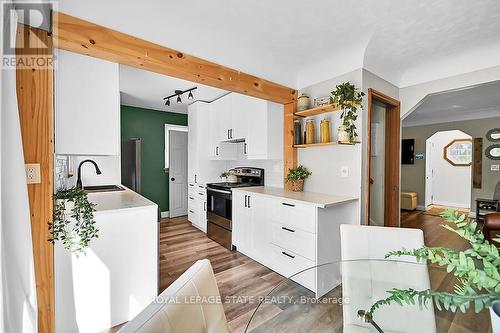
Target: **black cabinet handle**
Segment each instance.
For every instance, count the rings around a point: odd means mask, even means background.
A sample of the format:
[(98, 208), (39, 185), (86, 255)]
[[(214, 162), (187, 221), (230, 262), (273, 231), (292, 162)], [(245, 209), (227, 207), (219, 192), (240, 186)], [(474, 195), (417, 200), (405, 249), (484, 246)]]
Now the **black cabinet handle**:
[(244, 143), (244, 154), (247, 154), (247, 143)]
[(198, 192), (199, 195), (204, 195), (204, 193), (202, 192)]
[(217, 145), (216, 150), (216, 154), (218, 157), (219, 153), (219, 148)]
[(295, 230), (287, 228), (288, 227), (282, 227), (283, 230), (291, 232), (295, 232)]
[(244, 201), (245, 209), (247, 206), (247, 195), (245, 195)]
[(190, 200), (194, 200), (194, 197), (189, 197)]
[(295, 207), (295, 205), (293, 204), (286, 203), (282, 203), (282, 205), (290, 207)]
[(248, 200), (247, 207), (250, 208), (251, 207), (250, 204), (250, 198), (252, 197), (248, 196)]
[(207, 211), (207, 203), (208, 202), (204, 201), (204, 211)]
[(228, 128), (227, 133), (227, 139), (231, 138), (230, 137), (230, 133), (229, 135), (230, 131)]
[(194, 187), (194, 184), (189, 184), (189, 186)]
[(196, 184), (197, 182), (197, 175), (195, 173), (195, 180), (194, 180)]
[(282, 251), (282, 254), (287, 256), (293, 259), (294, 258), (296, 257), (294, 256), (289, 254), (284, 251)]
[(189, 210), (189, 212), (194, 213), (194, 211), (193, 210)]
[(234, 138), (233, 137), (233, 129), (230, 129), (230, 139)]

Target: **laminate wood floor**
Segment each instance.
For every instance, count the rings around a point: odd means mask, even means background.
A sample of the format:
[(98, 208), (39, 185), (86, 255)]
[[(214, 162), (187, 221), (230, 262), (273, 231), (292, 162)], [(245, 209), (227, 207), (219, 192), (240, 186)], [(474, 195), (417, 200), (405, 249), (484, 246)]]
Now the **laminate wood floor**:
[[(160, 224), (159, 265), (160, 276), (159, 283), (159, 292), (167, 287), (197, 260), (208, 258), (212, 265), (222, 299), (230, 298), (236, 301), (224, 303), (224, 308), (230, 329), (234, 332), (243, 332), (253, 312), (258, 305), (258, 301), (248, 300), (247, 296), (265, 296), (285, 278), (251, 259), (237, 252), (231, 252), (211, 240), (202, 232), (195, 228), (188, 222), (186, 217), (163, 219)], [(459, 250), (467, 249), (467, 244), (461, 238), (441, 227), (443, 221), (440, 217), (424, 214), (418, 211), (410, 212), (403, 211), (401, 215), (401, 227), (410, 228), (418, 228), (423, 229), (426, 245), (431, 246), (445, 246)], [(436, 319), (438, 332), (458, 332), (462, 333), (483, 332), (491, 332), (489, 316), (488, 312), (484, 311), (479, 315), (445, 312), (436, 311)], [(321, 327), (330, 327), (330, 331), (339, 332), (339, 323), (333, 323), (328, 319), (341, 308), (337, 306), (321, 306), (301, 316), (295, 313), (296, 309), (290, 306), (290, 310), (274, 308), (269, 314), (278, 318), (286, 318), (287, 323), (283, 322), (282, 327), (292, 328), (292, 322), (299, 320), (313, 321), (317, 319), (319, 332), (325, 331)], [(431, 285), (436, 288), (451, 285), (448, 275), (431, 274)], [(301, 292), (307, 293), (306, 289), (297, 284), (296, 289), (302, 288)], [(285, 311), (292, 311), (289, 316)], [(255, 332), (259, 331), (258, 327)]]

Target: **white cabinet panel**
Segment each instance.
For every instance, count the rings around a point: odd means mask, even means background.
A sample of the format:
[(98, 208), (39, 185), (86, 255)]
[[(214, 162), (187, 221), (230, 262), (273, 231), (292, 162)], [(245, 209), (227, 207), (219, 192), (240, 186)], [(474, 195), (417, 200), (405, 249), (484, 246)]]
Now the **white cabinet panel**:
[(58, 66), (55, 71), (55, 150), (57, 154), (90, 155), (120, 155), (120, 106), (119, 83), (119, 64), (62, 50), (58, 50)]
[(272, 233), (271, 231), (272, 238), (271, 243), (292, 251), (310, 260), (316, 260), (316, 234), (297, 229), (290, 225), (279, 223), (271, 223), (272, 227)]
[[(274, 266), (273, 268), (277, 270), (281, 274), (288, 278), (292, 277), (292, 280), (295, 281), (313, 291), (316, 289), (316, 269), (310, 269), (316, 266), (315, 262), (307, 259), (292, 251), (272, 244), (270, 254), (271, 260)], [(305, 270), (308, 271), (301, 272)]]

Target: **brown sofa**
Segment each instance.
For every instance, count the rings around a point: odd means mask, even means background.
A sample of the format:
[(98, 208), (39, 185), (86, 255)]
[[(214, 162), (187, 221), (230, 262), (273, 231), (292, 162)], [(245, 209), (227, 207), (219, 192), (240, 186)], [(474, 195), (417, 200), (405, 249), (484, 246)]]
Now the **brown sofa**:
[(498, 213), (492, 213), (485, 215), (484, 220), (483, 232), (485, 237), (490, 243), (494, 244), (498, 247), (500, 247), (500, 243), (496, 242), (493, 241), (493, 238), (500, 238), (500, 212), (496, 212)]

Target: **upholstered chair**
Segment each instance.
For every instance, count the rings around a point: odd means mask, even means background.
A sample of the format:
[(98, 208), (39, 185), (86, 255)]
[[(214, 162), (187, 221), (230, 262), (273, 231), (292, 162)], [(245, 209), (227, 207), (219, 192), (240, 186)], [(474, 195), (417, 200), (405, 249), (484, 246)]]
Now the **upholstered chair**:
[(209, 261), (205, 259), (198, 261), (185, 272), (170, 286), (164, 291), (147, 307), (121, 329), (118, 333), (183, 333), (187, 332), (194, 333), (229, 333), (227, 323), (213, 271)]

